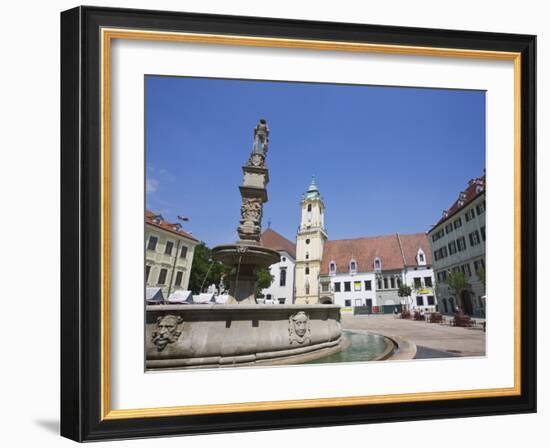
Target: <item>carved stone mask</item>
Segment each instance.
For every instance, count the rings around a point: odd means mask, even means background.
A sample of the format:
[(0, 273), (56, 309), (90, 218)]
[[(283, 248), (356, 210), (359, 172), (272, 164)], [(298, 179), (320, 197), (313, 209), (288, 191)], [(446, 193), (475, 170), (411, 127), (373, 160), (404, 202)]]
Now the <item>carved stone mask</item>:
[(167, 345), (176, 342), (181, 334), (181, 330), (183, 319), (181, 316), (169, 315), (158, 317), (157, 322), (156, 329), (152, 334), (152, 342), (157, 346), (157, 350), (161, 351), (165, 349)]

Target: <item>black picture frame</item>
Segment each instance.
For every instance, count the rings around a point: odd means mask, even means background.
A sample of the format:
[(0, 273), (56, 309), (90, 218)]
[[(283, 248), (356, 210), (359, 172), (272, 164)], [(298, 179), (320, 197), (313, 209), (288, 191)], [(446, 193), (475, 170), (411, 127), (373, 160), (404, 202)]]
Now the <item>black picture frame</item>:
[[(61, 13), (61, 359), (61, 436), (80, 441), (306, 427), (536, 412), (536, 176), (536, 36), (526, 35), (292, 20), (92, 7), (78, 7)], [(101, 86), (100, 53), (100, 31), (101, 27), (174, 31), (327, 41), (356, 42), (410, 46), (513, 52), (521, 53), (521, 314), (520, 395), (513, 396), (279, 410), (221, 413), (198, 415), (108, 419), (101, 419), (101, 260), (100, 245), (102, 210), (101, 194), (100, 111)]]

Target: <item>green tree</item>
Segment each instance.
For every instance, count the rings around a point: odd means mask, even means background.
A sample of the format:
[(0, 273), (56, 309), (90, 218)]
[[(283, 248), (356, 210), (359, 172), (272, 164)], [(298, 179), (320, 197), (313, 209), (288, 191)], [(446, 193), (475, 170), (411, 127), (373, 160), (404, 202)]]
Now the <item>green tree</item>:
[(466, 278), (465, 274), (460, 271), (451, 273), (447, 276), (446, 284), (452, 289), (455, 294), (458, 302), (462, 304), (462, 295), (463, 291), (469, 287), (469, 284)]
[(271, 274), (269, 268), (261, 268), (256, 271), (257, 284), (256, 289), (256, 296), (260, 295), (262, 289), (267, 288), (271, 285), (274, 277)]
[(207, 247), (205, 243), (203, 241), (195, 247), (193, 260), (190, 274), (189, 289), (195, 294), (201, 293), (203, 288), (207, 288), (209, 285), (214, 284), (218, 285), (222, 276), (223, 275), (228, 275), (229, 269), (221, 263), (213, 260), (211, 249)]
[[(409, 286), (405, 284), (401, 284), (401, 286), (399, 286), (398, 292), (398, 296), (402, 298), (410, 298), (410, 297), (412, 293), (412, 288)], [(407, 310), (409, 306), (408, 300), (407, 303)]]

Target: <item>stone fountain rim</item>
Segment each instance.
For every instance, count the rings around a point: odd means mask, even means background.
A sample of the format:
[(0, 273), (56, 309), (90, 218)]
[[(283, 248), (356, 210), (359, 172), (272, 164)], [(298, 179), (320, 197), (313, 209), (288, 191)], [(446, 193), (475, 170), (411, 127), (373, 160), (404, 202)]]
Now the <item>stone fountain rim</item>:
[(184, 304), (180, 305), (146, 305), (146, 311), (187, 311), (194, 310), (198, 311), (203, 310), (229, 310), (242, 311), (249, 310), (253, 311), (262, 310), (275, 310), (282, 311), (287, 310), (304, 311), (317, 309), (322, 310), (340, 309), (340, 305), (330, 304), (291, 304), (287, 305), (257, 304), (252, 305), (248, 304), (233, 304), (229, 305), (221, 304), (209, 304), (205, 305), (189, 304)]

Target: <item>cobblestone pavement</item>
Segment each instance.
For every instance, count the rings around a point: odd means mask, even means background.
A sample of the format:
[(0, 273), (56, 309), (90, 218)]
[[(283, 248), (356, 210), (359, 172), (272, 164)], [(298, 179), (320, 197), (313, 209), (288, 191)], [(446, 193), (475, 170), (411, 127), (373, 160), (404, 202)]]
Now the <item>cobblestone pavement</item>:
[(481, 328), (469, 328), (455, 327), (445, 324), (433, 324), (427, 322), (396, 318), (392, 315), (373, 315), (351, 316), (342, 315), (342, 328), (349, 330), (366, 330), (388, 336), (400, 337), (409, 340), (418, 346), (417, 359), (424, 358), (445, 357), (447, 352), (450, 356), (484, 356), (486, 352), (485, 346), (486, 342), (485, 333)]

